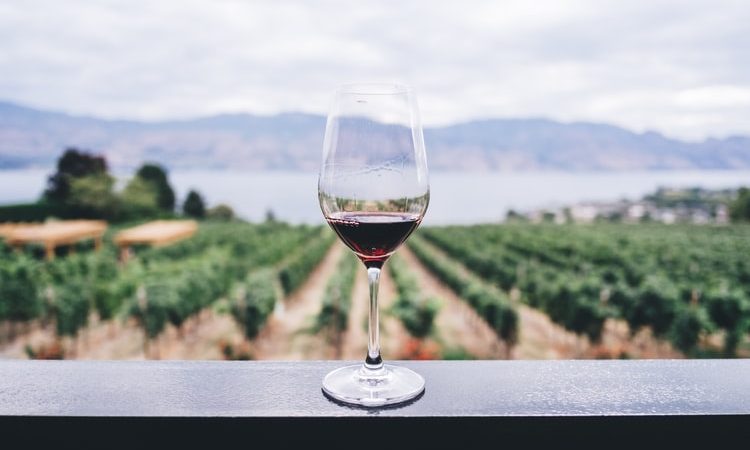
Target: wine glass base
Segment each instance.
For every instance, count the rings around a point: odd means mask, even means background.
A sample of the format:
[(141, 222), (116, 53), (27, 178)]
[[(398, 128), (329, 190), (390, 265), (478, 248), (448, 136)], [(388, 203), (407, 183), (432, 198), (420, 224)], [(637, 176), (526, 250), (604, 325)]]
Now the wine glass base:
[(423, 377), (408, 368), (386, 364), (379, 370), (366, 369), (362, 364), (341, 367), (329, 373), (323, 378), (323, 391), (332, 398), (345, 403), (369, 407), (376, 407), (401, 403), (415, 398), (424, 391), (425, 382)]

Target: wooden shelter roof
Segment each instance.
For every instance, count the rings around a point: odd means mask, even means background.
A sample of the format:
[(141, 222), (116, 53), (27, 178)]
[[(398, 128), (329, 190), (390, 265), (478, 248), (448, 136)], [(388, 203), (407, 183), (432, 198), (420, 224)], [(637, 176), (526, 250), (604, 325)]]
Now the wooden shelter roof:
[(157, 220), (124, 230), (118, 233), (115, 237), (114, 242), (121, 247), (139, 244), (144, 244), (156, 246), (166, 245), (192, 236), (197, 230), (198, 226), (197, 222), (190, 220)]

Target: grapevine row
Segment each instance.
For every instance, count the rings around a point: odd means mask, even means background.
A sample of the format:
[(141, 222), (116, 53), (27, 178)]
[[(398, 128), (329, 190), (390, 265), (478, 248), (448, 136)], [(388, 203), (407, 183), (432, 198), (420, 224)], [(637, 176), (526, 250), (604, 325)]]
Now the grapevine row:
[(352, 293), (356, 274), (356, 270), (360, 268), (359, 262), (353, 253), (346, 251), (338, 262), (336, 273), (328, 281), (323, 297), (321, 308), (316, 317), (314, 328), (314, 332), (323, 332), (336, 349), (338, 358), (340, 357), (342, 344), (342, 334), (346, 331), (352, 302)]
[(109, 243), (101, 252), (73, 255), (50, 262), (40, 261), (24, 255), (16, 255), (5, 251), (0, 263), (0, 321), (20, 322), (40, 319), (44, 322), (55, 322), (57, 335), (75, 336), (88, 322), (91, 312), (96, 311), (102, 321), (132, 314), (149, 337), (156, 337), (169, 322), (177, 326), (218, 298), (227, 295), (236, 280), (244, 280), (250, 270), (277, 264), (290, 253), (307, 248), (304, 244), (312, 238), (330, 242), (330, 237), (321, 238), (320, 227), (296, 227), (280, 224), (274, 226), (241, 224), (202, 224), (195, 237), (168, 247), (138, 250), (136, 258), (123, 267), (118, 266), (115, 249)]
[(612, 317), (625, 319), (633, 330), (648, 326), (657, 335), (670, 339), (678, 348), (688, 352), (695, 349), (702, 337), (721, 328), (725, 333), (725, 353), (732, 354), (750, 324), (750, 302), (747, 295), (748, 266), (742, 252), (749, 249), (745, 226), (722, 229), (699, 227), (604, 226), (485, 226), (432, 228), (424, 231), (424, 236), (480, 277), (506, 290), (518, 289), (529, 304), (545, 311), (553, 320), (571, 330), (598, 340), (605, 318)]
[(465, 300), (488, 324), (499, 338), (511, 346), (516, 343), (518, 335), (518, 313), (507, 296), (498, 290), (462, 273), (457, 264), (435, 254), (419, 236), (412, 236), (408, 243), (409, 247), (426, 267), (436, 275), (461, 298)]
[(440, 303), (437, 299), (425, 297), (422, 293), (418, 285), (417, 279), (402, 258), (396, 254), (391, 257), (387, 265), (397, 290), (398, 296), (392, 307), (391, 311), (402, 323), (409, 334), (417, 339), (422, 339), (430, 335), (434, 328), (434, 321), (439, 311)]

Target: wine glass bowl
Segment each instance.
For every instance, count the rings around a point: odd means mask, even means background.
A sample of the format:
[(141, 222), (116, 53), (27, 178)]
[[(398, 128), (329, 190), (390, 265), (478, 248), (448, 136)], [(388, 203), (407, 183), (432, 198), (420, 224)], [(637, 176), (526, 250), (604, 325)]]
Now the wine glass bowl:
[(415, 95), (409, 87), (398, 84), (349, 84), (338, 88), (328, 116), (318, 188), (320, 206), (326, 220), (342, 241), (357, 255), (367, 268), (370, 295), (368, 352), (364, 364), (344, 367), (329, 373), (323, 380), (323, 392), (340, 401), (367, 406), (381, 406), (407, 401), (421, 394), (424, 388), (424, 378), (407, 368), (384, 364), (380, 355), (377, 295), (380, 272), (385, 262), (420, 224), (429, 204), (429, 186), (423, 134)]

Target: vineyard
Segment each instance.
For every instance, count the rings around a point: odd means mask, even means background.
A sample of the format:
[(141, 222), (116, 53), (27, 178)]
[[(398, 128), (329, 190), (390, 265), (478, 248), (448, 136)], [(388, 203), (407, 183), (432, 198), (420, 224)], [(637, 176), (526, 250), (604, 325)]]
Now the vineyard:
[[(204, 224), (194, 238), (163, 248), (145, 248), (138, 251), (138, 257), (124, 264), (118, 263), (115, 248), (110, 244), (102, 251), (71, 254), (53, 261), (43, 261), (5, 249), (0, 264), (0, 319), (2, 326), (0, 342), (7, 343), (29, 328), (53, 329), (57, 338), (52, 356), (61, 356), (75, 350), (61, 347), (64, 338), (78, 338), (93, 323), (110, 322), (114, 325), (125, 322), (136, 324), (143, 332), (144, 354), (149, 355), (149, 344), (160, 336), (170, 325), (182, 333), (188, 322), (214, 307), (217, 301), (232, 302), (232, 315), (248, 337), (253, 338), (262, 327), (280, 294), (280, 285), (289, 290), (295, 288), (317, 264), (333, 241), (333, 235), (319, 227), (293, 227), (285, 225)], [(35, 356), (36, 350), (31, 346), (26, 349), (30, 356)]]
[[(738, 346), (746, 337), (750, 320), (750, 259), (750, 231), (745, 227), (655, 226), (637, 225), (541, 226), (483, 226), (424, 229), (423, 238), (461, 264), (482, 280), (506, 292), (518, 302), (544, 311), (551, 320), (574, 333), (584, 335), (592, 342), (600, 341), (608, 321), (625, 321), (630, 335), (647, 328), (656, 338), (666, 340), (686, 354), (699, 356), (711, 348), (711, 338), (721, 337), (724, 356), (734, 356)], [(413, 250), (422, 255), (425, 244), (419, 239), (412, 241)]]
[[(582, 358), (746, 356), (750, 314), (750, 229), (743, 226), (576, 225), (518, 225), (439, 226), (419, 230), (386, 265), (380, 290), (384, 357), (389, 358)], [(119, 230), (109, 230), (98, 253), (84, 247), (54, 260), (45, 260), (43, 250), (18, 253), (0, 243), (0, 357), (137, 359), (142, 358), (225, 359), (360, 359), (366, 348), (366, 281), (362, 264), (323, 227), (293, 226), (275, 222), (256, 224), (205, 222), (192, 238), (161, 248), (136, 247), (133, 258), (119, 262), (112, 236)]]

